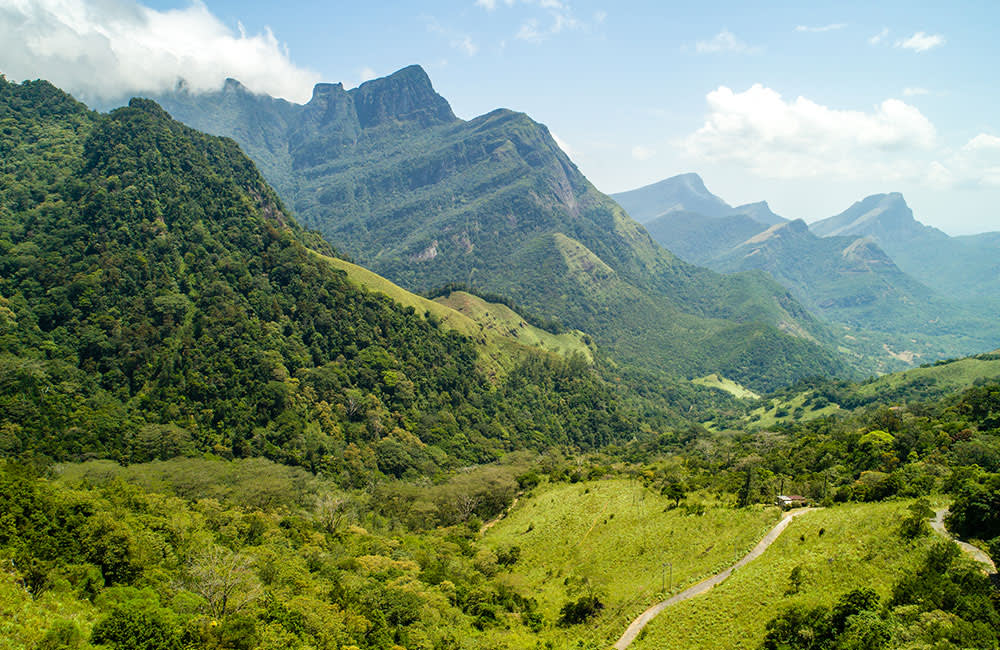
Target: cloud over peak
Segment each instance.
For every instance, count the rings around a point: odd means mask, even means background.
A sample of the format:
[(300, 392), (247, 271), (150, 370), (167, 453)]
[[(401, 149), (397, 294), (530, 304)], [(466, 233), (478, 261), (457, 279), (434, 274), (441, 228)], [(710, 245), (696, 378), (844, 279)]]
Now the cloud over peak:
[(0, 41), (3, 45), (0, 67), (11, 79), (44, 78), (90, 102), (117, 100), (128, 94), (166, 92), (183, 80), (191, 91), (218, 90), (229, 76), (241, 80), (249, 89), (296, 101), (307, 101), (318, 74), (293, 64), (287, 50), (268, 29), (259, 34), (247, 34), (241, 24), (236, 32), (222, 23), (199, 1), (181, 9), (158, 11), (129, 0), (102, 2), (90, 0), (36, 0), (32, 2), (0, 1)]

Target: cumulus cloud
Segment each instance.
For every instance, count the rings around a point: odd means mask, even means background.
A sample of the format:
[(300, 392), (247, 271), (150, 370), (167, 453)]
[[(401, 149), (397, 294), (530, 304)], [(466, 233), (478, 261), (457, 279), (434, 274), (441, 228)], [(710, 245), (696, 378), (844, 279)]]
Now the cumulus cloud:
[(698, 158), (742, 164), (761, 176), (776, 178), (794, 178), (833, 175), (848, 178), (862, 178), (872, 173), (879, 173), (889, 178), (922, 173), (911, 159), (913, 151), (927, 151), (935, 146), (937, 135), (933, 124), (917, 109), (897, 99), (887, 99), (870, 111), (843, 110), (826, 107), (801, 96), (788, 102), (775, 90), (756, 84), (744, 92), (736, 92), (724, 86), (707, 94), (709, 112), (703, 126), (685, 139), (684, 145), (688, 153)]
[(656, 152), (651, 148), (641, 145), (636, 145), (632, 147), (631, 154), (634, 159), (640, 161), (644, 161), (648, 160), (654, 156)]
[(946, 41), (942, 35), (934, 34), (927, 34), (921, 31), (914, 34), (906, 39), (901, 39), (896, 41), (895, 46), (899, 48), (909, 49), (919, 53), (926, 51), (938, 46), (943, 45)]
[(253, 90), (297, 101), (307, 101), (319, 74), (293, 64), (286, 47), (268, 29), (259, 34), (247, 34), (241, 24), (236, 31), (226, 26), (198, 1), (182, 9), (158, 11), (129, 0), (0, 0), (0, 70), (12, 79), (45, 78), (85, 100), (98, 103), (120, 98), (131, 93), (154, 93), (173, 89), (182, 78), (191, 91), (219, 89), (227, 77), (234, 77)]
[(940, 162), (934, 163), (941, 169), (936, 185), (941, 188), (951, 188), (956, 186), (1000, 188), (1000, 138), (991, 134), (981, 133), (971, 139), (963, 146)]
[(846, 23), (835, 23), (819, 26), (796, 25), (795, 31), (800, 32), (805, 32), (818, 33), (838, 30), (847, 26)]
[(731, 32), (727, 29), (724, 29), (711, 39), (706, 41), (698, 41), (695, 46), (696, 52), (703, 54), (709, 54), (730, 52), (737, 53), (754, 53), (759, 52), (760, 48), (750, 46), (738, 38)]

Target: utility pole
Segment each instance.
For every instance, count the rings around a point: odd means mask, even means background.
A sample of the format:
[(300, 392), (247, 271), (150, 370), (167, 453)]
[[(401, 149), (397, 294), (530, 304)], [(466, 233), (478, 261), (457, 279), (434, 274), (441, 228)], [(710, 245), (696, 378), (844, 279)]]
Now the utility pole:
[(669, 567), (669, 572), (670, 580), (669, 587), (672, 591), (672, 562), (665, 562), (661, 568), (661, 593), (668, 593), (664, 588), (664, 579), (666, 575), (667, 568)]

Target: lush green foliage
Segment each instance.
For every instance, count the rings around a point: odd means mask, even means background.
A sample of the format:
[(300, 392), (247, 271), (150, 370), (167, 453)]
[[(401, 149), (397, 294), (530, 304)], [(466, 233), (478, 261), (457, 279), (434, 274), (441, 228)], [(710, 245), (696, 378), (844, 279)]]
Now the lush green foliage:
[[(343, 492), (326, 483), (303, 486), (289, 480), (278, 465), (257, 462), (253, 476), (238, 482), (221, 498), (182, 499), (169, 493), (150, 493), (120, 478), (152, 479), (143, 465), (103, 479), (90, 472), (89, 488), (41, 478), (28, 467), (0, 463), (0, 496), (6, 508), (0, 531), (0, 557), (22, 587), (0, 588), (0, 612), (25, 589), (41, 603), (48, 597), (65, 604), (36, 631), (13, 625), (5, 630), (15, 643), (39, 636), (56, 639), (75, 634), (80, 648), (88, 632), (68, 616), (73, 609), (85, 609), (96, 622), (88, 638), (111, 648), (389, 648), (394, 644), (412, 648), (479, 648), (479, 631), (513, 625), (542, 626), (529, 594), (493, 578), (499, 566), (492, 554), (484, 555), (476, 542), (478, 526), (459, 525), (417, 534), (396, 526), (378, 512), (384, 504), (361, 492)], [(227, 472), (230, 461), (216, 461), (207, 466), (176, 460), (172, 470), (207, 473), (209, 480)], [(253, 502), (259, 480), (288, 496), (263, 507), (240, 505)], [(520, 470), (510, 465), (502, 469), (506, 478)]]
[[(94, 114), (45, 83), (4, 84), (0, 88), (0, 110), (5, 126), (4, 162), (9, 171), (0, 199), (0, 449), (9, 455), (31, 450), (57, 458), (109, 457), (136, 462), (208, 451), (229, 456), (265, 456), (339, 477), (345, 483), (362, 484), (374, 475), (431, 474), (454, 463), (483, 462), (517, 446), (562, 444), (588, 446), (635, 434), (636, 424), (586, 364), (528, 354), (507, 385), (492, 387), (476, 367), (477, 353), (471, 341), (381, 296), (358, 288), (305, 245), (316, 243), (284, 214), (280, 203), (232, 141), (201, 135), (173, 121), (153, 103), (141, 99), (106, 116)], [(553, 414), (535, 420), (531, 412)]]
[(813, 650), (836, 649), (876, 650), (899, 647), (968, 648), (993, 649), (1000, 641), (1000, 613), (995, 604), (995, 592), (986, 576), (968, 560), (962, 557), (957, 547), (949, 542), (940, 542), (929, 549), (922, 564), (895, 584), (890, 598), (883, 605), (877, 593), (869, 588), (856, 589), (842, 596), (832, 608), (821, 606), (812, 608), (792, 607), (770, 621), (762, 646), (763, 650)]

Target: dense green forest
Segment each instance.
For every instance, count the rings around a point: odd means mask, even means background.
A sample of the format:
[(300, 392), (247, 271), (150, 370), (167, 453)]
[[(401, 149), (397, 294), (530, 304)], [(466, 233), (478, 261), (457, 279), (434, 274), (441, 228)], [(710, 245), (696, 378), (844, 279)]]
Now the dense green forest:
[[(152, 647), (474, 648), (495, 647), (497, 635), (523, 640), (538, 631), (587, 623), (540, 616), (531, 592), (506, 579), (505, 568), (519, 563), (519, 548), (492, 548), (480, 542), (481, 522), (502, 512), (520, 491), (529, 494), (539, 483), (595, 481), (605, 477), (632, 477), (669, 498), (687, 517), (701, 517), (707, 507), (745, 507), (770, 502), (778, 491), (800, 491), (833, 509), (842, 501), (866, 501), (945, 494), (953, 501), (948, 524), (956, 533), (979, 540), (1000, 559), (996, 512), (1000, 497), (1000, 385), (985, 384), (946, 399), (894, 409), (878, 407), (765, 435), (683, 430), (574, 457), (526, 453), (432, 482), (392, 481), (347, 490), (332, 480), (262, 459), (182, 458), (123, 467), (107, 460), (51, 467), (43, 463), (6, 461), (0, 468), (0, 489), (6, 508), (0, 520), (0, 550), (8, 567), (0, 595), (0, 609), (26, 613), (6, 623), (11, 638), (33, 639), (44, 647), (87, 647), (88, 642), (116, 648)], [(950, 544), (930, 545), (923, 565), (899, 578), (885, 601), (865, 590), (831, 595), (828, 607), (775, 612), (764, 648), (995, 647), (998, 593)], [(929, 534), (927, 505), (916, 504), (897, 525), (901, 542)], [(600, 603), (600, 590), (585, 595), (588, 603)], [(575, 596), (566, 600), (570, 612), (581, 600)], [(28, 613), (37, 626), (24, 626)]]
[(234, 142), (204, 135), (174, 122), (154, 103), (140, 99), (107, 115), (95, 114), (46, 82), (4, 83), (0, 88), (4, 180), (0, 196), (0, 448), (9, 455), (31, 450), (57, 459), (114, 458), (129, 463), (207, 451), (227, 457), (265, 456), (337, 477), (345, 484), (361, 484), (377, 476), (427, 475), (458, 464), (487, 462), (514, 448), (565, 445), (587, 448), (637, 434), (637, 421), (584, 361), (529, 354), (501, 386), (491, 385), (477, 368), (474, 343), (383, 297), (352, 286), (308, 247), (331, 253), (317, 236), (301, 231)]

